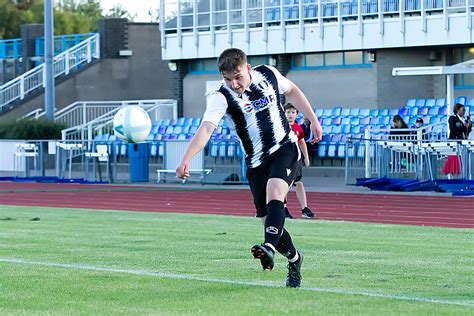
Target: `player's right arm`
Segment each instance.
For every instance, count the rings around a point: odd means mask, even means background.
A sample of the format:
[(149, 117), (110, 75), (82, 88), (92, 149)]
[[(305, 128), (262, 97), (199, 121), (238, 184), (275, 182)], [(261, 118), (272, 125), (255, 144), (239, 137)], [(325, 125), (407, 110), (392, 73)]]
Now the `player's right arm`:
[(227, 102), (225, 98), (221, 93), (215, 92), (209, 98), (205, 114), (204, 114), (201, 125), (191, 140), (185, 153), (176, 169), (176, 176), (185, 180), (189, 175), (189, 170), (190, 160), (205, 147), (222, 118), (226, 112), (227, 108)]
[(189, 176), (189, 168), (190, 160), (205, 147), (211, 137), (212, 134), (216, 127), (212, 122), (204, 121), (196, 132), (189, 144), (187, 149), (180, 163), (177, 167), (176, 172), (177, 177), (185, 179)]

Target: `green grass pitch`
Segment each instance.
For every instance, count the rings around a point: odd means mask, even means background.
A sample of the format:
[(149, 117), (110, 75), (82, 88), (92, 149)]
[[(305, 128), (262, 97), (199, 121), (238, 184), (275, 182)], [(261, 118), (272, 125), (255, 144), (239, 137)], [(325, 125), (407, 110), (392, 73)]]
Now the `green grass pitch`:
[[(328, 221), (289, 220), (286, 225), (295, 243), (305, 253), (302, 288), (297, 290), (284, 288), (287, 269), (285, 259), (277, 253), (275, 270), (262, 272), (259, 263), (251, 257), (250, 246), (263, 240), (263, 228), (259, 220), (247, 217), (154, 213), (27, 207), (0, 206), (0, 315), (259, 315), (271, 314), (366, 315), (399, 314), (474, 315), (474, 261), (473, 230)], [(30, 220), (39, 216), (39, 222)]]

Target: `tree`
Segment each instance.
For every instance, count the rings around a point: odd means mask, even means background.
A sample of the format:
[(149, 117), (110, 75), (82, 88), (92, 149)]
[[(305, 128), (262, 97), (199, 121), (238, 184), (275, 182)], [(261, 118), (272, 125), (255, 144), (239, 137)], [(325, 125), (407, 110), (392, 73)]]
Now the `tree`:
[(136, 17), (134, 16), (132, 16), (127, 10), (127, 9), (120, 4), (115, 4), (108, 12), (106, 17), (111, 18), (125, 18), (131, 21)]
[[(60, 0), (56, 2), (53, 12), (54, 16), (54, 34), (59, 35), (73, 34), (95, 32), (98, 30), (98, 20), (108, 17), (116, 17), (127, 18), (133, 21), (133, 18), (123, 6), (117, 5), (105, 16), (102, 13), (102, 8), (100, 4), (100, 0)], [(44, 19), (44, 0), (0, 0), (0, 39), (20, 38), (20, 27), (22, 24), (35, 23), (43, 23)]]

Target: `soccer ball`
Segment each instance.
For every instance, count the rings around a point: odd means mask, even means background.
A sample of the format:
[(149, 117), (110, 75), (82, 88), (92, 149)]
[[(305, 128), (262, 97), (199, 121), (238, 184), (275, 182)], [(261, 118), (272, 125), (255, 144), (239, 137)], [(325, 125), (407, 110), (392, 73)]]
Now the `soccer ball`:
[(113, 126), (114, 134), (118, 136), (121, 140), (134, 143), (141, 142), (145, 140), (149, 134), (151, 129), (151, 120), (147, 112), (142, 108), (138, 106), (127, 106), (120, 109), (115, 115), (113, 121)]

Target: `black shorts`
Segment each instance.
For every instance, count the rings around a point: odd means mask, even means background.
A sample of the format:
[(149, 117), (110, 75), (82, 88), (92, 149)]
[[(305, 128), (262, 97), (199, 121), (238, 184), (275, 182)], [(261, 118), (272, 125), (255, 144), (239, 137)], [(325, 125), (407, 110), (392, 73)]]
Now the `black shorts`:
[(301, 158), (298, 162), (297, 170), (296, 172), (296, 176), (294, 182), (294, 183), (299, 182), (300, 182), (302, 178), (303, 165), (303, 161)]
[(255, 168), (249, 168), (247, 171), (247, 177), (253, 197), (256, 210), (256, 217), (262, 217), (266, 216), (267, 209), (266, 194), (266, 188), (268, 179), (277, 178), (284, 180), (290, 187), (298, 175), (298, 166), (300, 165), (301, 155), (295, 143), (287, 143), (264, 160), (261, 165)]

